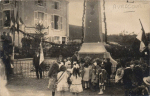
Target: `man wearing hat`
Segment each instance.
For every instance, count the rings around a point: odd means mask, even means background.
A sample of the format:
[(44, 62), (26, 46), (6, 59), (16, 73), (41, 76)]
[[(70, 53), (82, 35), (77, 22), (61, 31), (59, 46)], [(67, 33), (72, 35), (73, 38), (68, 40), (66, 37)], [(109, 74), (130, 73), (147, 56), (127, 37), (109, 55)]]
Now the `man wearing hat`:
[(40, 54), (39, 55), (39, 50), (36, 50), (35, 54), (33, 58), (33, 64), (35, 68), (36, 72), (37, 79), (39, 79), (39, 72), (40, 74), (40, 78), (42, 78), (42, 70), (39, 64)]
[(71, 68), (73, 68), (73, 63), (75, 60), (78, 64), (78, 52), (76, 51), (74, 55), (72, 57)]

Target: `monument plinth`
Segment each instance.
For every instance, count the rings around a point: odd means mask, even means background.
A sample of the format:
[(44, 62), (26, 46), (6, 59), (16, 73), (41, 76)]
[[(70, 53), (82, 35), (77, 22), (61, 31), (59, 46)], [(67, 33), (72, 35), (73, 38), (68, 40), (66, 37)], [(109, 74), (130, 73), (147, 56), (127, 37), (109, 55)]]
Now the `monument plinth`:
[(102, 28), (101, 10), (100, 4), (100, 0), (86, 0), (85, 19), (84, 36), (84, 43), (83, 43), (79, 52), (79, 57), (85, 58), (83, 57), (88, 56), (89, 56), (93, 58), (100, 57), (98, 58), (103, 58), (105, 53), (107, 52), (105, 48), (103, 43)]

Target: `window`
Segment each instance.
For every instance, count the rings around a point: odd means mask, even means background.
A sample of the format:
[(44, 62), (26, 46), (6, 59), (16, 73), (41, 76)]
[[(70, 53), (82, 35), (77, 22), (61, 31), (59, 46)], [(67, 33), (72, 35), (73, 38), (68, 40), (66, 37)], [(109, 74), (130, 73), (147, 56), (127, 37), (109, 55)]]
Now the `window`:
[(44, 17), (44, 27), (47, 27), (47, 14), (45, 12)]
[(47, 14), (42, 12), (34, 12), (34, 21), (35, 25), (39, 23), (44, 25), (44, 27), (47, 27)]
[(4, 4), (10, 3), (9, 2), (9, 0), (4, 0)]
[(66, 42), (66, 37), (62, 37), (62, 44), (65, 44)]
[(59, 24), (58, 19), (59, 21), (59, 16), (56, 16), (55, 14), (54, 19), (54, 29), (58, 29), (58, 22)]
[(39, 23), (43, 24), (44, 20), (44, 13), (40, 12), (38, 12), (38, 17)]
[(46, 6), (46, 0), (35, 0), (35, 4), (41, 6)]
[(10, 10), (5, 10), (7, 11), (3, 11), (3, 23), (4, 27), (10, 27)]
[(56, 43), (60, 43), (59, 38), (60, 40), (59, 36), (55, 36), (54, 39), (55, 44)]
[(43, 0), (39, 0), (37, 1), (38, 5), (43, 6), (44, 3)]
[(0, 12), (0, 28), (2, 25), (2, 20), (3, 16), (2, 18), (2, 12)]
[(55, 9), (60, 9), (61, 7), (61, 6), (60, 2), (53, 1), (52, 8)]
[(57, 15), (52, 15), (51, 18), (51, 25), (52, 29), (56, 29), (56, 30), (60, 29), (61, 31), (62, 27), (62, 17), (61, 17)]

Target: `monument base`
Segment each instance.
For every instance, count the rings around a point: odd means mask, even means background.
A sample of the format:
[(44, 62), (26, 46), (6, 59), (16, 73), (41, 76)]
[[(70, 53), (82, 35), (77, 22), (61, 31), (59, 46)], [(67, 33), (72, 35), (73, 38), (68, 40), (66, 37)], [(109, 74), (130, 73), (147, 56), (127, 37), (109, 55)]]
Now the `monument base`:
[(82, 58), (87, 57), (85, 56), (90, 56), (92, 59), (97, 58), (103, 59), (104, 57), (104, 55), (107, 51), (104, 46), (104, 44), (100, 42), (101, 43), (83, 43), (79, 52), (77, 53), (79, 53), (79, 57)]
[(85, 58), (87, 56), (91, 57), (91, 59), (100, 58), (101, 59), (106, 58), (110, 58), (110, 62), (112, 63), (112, 72), (113, 74), (116, 70), (116, 67), (117, 63), (111, 56), (109, 52), (108, 53), (104, 46), (104, 43), (100, 42), (101, 43), (83, 43), (80, 50), (79, 49), (78, 55), (79, 53), (79, 58)]

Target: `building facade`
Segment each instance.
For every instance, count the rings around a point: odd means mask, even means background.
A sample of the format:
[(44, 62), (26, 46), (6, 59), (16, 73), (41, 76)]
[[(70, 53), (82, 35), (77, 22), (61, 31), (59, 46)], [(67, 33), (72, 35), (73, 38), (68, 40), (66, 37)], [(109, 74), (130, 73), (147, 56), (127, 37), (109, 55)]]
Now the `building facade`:
[[(15, 11), (13, 10), (18, 10), (19, 24), (19, 29), (28, 34), (37, 34), (35, 30), (36, 25), (39, 24), (43, 24), (44, 28), (42, 32), (46, 34), (45, 36), (46, 40), (47, 41), (61, 44), (63, 43), (67, 43), (67, 40), (69, 36), (69, 32), (68, 13), (68, 0), (27, 0), (22, 1), (12, 0), (8, 0), (6, 1), (4, 0), (0, 2), (0, 30), (1, 34), (4, 32), (10, 32), (10, 29), (12, 25), (12, 21), (11, 19), (12, 15), (17, 14), (13, 12)], [(19, 32), (20, 33), (15, 32), (15, 45), (20, 46), (18, 45), (22, 45), (21, 42), (22, 37), (23, 39), (23, 34)], [(15, 16), (13, 17), (18, 17), (16, 16)]]

